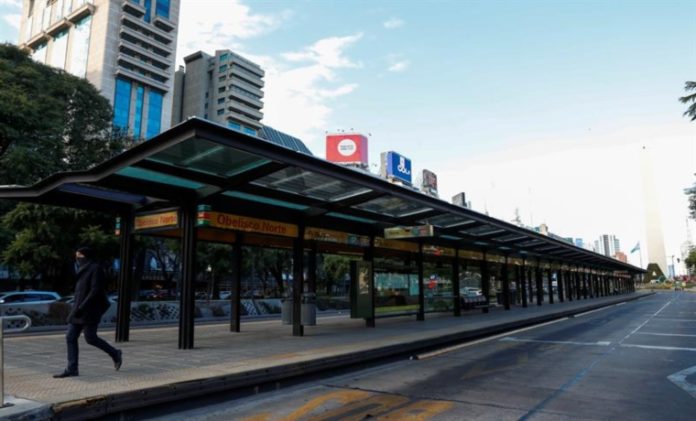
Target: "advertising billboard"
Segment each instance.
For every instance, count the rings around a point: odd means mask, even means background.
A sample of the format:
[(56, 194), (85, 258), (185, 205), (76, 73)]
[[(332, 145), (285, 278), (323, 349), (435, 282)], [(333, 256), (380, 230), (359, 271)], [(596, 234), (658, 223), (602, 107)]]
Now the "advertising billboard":
[(421, 191), (429, 195), (437, 197), (438, 193), (437, 178), (436, 174), (431, 171), (424, 169), (422, 173)]
[(382, 176), (388, 179), (393, 179), (401, 181), (409, 185), (412, 183), (412, 179), (411, 160), (393, 151), (381, 153)]
[(368, 162), (368, 138), (360, 134), (330, 134), (326, 136), (326, 159), (332, 162), (346, 164), (355, 164), (367, 166)]

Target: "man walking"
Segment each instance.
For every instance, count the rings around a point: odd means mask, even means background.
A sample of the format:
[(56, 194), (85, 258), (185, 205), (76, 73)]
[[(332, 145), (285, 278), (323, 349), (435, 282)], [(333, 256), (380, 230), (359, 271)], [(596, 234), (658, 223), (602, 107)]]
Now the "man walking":
[(68, 325), (66, 336), (68, 364), (66, 369), (62, 373), (52, 376), (56, 378), (79, 376), (78, 365), (78, 338), (83, 331), (87, 343), (96, 347), (107, 353), (113, 360), (115, 369), (119, 370), (122, 364), (122, 351), (116, 349), (105, 341), (97, 336), (97, 328), (103, 314), (108, 310), (110, 303), (106, 295), (104, 275), (102, 268), (94, 259), (93, 250), (85, 246), (76, 251), (75, 255), (78, 267), (76, 275), (77, 279), (75, 289), (73, 307), (67, 321)]

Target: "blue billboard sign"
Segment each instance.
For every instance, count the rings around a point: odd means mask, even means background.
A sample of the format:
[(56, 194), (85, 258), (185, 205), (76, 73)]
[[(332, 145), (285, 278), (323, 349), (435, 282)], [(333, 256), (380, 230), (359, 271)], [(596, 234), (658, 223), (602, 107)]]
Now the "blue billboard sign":
[(391, 151), (387, 152), (386, 161), (386, 167), (387, 177), (392, 177), (402, 181), (410, 185), (412, 180), (411, 160), (395, 152)]

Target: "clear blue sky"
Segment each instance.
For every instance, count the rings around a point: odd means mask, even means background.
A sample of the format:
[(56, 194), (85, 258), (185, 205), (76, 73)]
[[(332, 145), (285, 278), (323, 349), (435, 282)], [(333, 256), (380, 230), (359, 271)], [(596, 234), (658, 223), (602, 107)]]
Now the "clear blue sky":
[[(323, 156), (323, 132), (352, 128), (371, 134), (370, 161), (377, 162), (380, 151), (396, 150), (412, 158), (416, 169), (428, 168), (439, 174), (444, 199), (460, 191), (467, 191), (476, 209), (509, 221), (518, 207), (526, 223), (546, 222), (558, 234), (592, 240), (604, 233), (619, 235), (624, 250), (630, 250), (637, 241), (644, 242), (638, 151), (645, 144), (654, 152), (668, 255), (677, 253), (685, 237), (686, 201), (681, 189), (693, 182), (696, 169), (696, 126), (681, 115), (686, 107), (677, 101), (686, 80), (696, 80), (696, 0), (683, 1), (301, 1), (183, 0), (180, 24), (179, 57), (199, 49), (231, 48), (261, 63), (267, 70), (265, 122), (303, 138), (318, 156)], [(17, 30), (9, 22), (16, 22), (20, 0), (0, 0), (0, 40), (17, 41)]]

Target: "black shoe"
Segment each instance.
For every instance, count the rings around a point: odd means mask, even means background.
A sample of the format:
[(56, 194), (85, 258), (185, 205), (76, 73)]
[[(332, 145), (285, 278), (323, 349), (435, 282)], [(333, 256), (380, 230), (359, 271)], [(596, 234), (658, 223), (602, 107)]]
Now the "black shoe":
[(67, 370), (59, 374), (53, 375), (53, 378), (62, 378), (78, 376), (79, 374), (77, 371), (73, 372), (67, 371)]
[(122, 352), (121, 350), (117, 350), (117, 353), (115, 358), (114, 359), (114, 367), (117, 372), (121, 367), (122, 363)]

